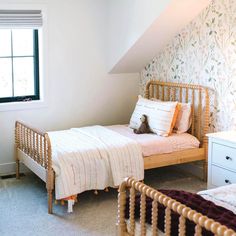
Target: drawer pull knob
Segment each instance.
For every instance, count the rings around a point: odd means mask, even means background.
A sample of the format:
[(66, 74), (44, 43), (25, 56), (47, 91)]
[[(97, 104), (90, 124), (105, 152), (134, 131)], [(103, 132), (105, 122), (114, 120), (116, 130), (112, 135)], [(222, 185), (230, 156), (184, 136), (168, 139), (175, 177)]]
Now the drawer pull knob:
[(230, 184), (231, 184), (231, 181), (226, 179), (225, 182), (225, 183)]
[(232, 158), (228, 156), (224, 157), (227, 159), (225, 160), (232, 160)]

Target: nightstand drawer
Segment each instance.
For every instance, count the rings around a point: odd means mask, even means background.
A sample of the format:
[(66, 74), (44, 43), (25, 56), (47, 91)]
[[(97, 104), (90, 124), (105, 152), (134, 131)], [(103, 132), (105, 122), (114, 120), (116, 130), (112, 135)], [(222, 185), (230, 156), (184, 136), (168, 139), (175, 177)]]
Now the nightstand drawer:
[(211, 181), (213, 185), (217, 186), (228, 185), (226, 184), (236, 183), (236, 173), (234, 172), (229, 171), (219, 167), (212, 165), (212, 173), (211, 177), (212, 177)]
[(226, 146), (221, 144), (216, 143), (212, 143), (212, 163), (223, 167), (231, 169), (236, 171), (236, 149), (231, 147)]

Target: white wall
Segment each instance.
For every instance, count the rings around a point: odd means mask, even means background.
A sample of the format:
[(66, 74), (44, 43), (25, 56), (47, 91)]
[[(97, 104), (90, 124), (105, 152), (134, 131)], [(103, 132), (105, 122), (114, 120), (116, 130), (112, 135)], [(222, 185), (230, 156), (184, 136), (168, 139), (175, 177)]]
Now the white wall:
[[(152, 24), (145, 28), (145, 30), (135, 42), (126, 49), (125, 54), (121, 57), (114, 63), (116, 63), (110, 71), (112, 73), (130, 73), (139, 72), (175, 37), (181, 30), (184, 27), (200, 13), (203, 9), (207, 7), (212, 0), (171, 0), (167, 7), (160, 13), (156, 15), (156, 18)], [(143, 9), (139, 19), (140, 22), (146, 14), (145, 8)], [(156, 3), (160, 3), (157, 0)], [(157, 13), (158, 11), (154, 11)]]
[(93, 124), (107, 124), (124, 123), (128, 122), (138, 94), (138, 83), (139, 77), (137, 74), (129, 75), (108, 75), (106, 69), (106, 65), (107, 11), (108, 3), (104, 0), (54, 0), (30, 1), (20, 0), (16, 1), (6, 0), (0, 0), (0, 4), (7, 3), (45, 3), (47, 7), (48, 17), (48, 39), (47, 43), (48, 49), (45, 55), (47, 59), (46, 71), (47, 77), (45, 78), (46, 85), (49, 89), (49, 96), (47, 102), (47, 107), (24, 110), (17, 110), (0, 112), (0, 174), (11, 172), (14, 165), (14, 157), (13, 152), (14, 148), (14, 124), (16, 120), (22, 120), (35, 126), (47, 130), (54, 130)]
[(124, 55), (127, 51), (139, 38), (168, 5), (171, 0), (164, 0), (160, 1), (154, 0), (109, 0), (108, 23), (108, 44), (109, 48), (108, 55), (108, 70), (111, 70), (114, 66)]

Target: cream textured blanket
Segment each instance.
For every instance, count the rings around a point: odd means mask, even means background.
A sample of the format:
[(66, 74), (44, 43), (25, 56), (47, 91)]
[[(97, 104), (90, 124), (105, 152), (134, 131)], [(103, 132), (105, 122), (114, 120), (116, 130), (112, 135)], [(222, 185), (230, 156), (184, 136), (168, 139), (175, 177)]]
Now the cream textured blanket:
[(56, 174), (55, 189), (56, 199), (64, 198), (87, 190), (98, 189), (103, 189), (110, 186), (118, 186), (123, 181), (125, 177), (132, 176), (138, 180), (142, 180), (144, 177), (144, 167), (141, 147), (137, 142), (133, 140), (101, 126), (91, 126), (89, 127), (77, 128), (61, 131), (49, 132), (52, 148), (52, 154), (53, 168)]

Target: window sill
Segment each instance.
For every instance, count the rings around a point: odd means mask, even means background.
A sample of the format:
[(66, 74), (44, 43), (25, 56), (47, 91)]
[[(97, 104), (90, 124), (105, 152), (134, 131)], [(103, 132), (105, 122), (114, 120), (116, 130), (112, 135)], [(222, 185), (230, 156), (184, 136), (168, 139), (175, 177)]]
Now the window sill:
[(23, 110), (43, 108), (47, 107), (46, 102), (42, 100), (38, 100), (36, 101), (18, 102), (0, 103), (0, 112), (9, 111)]

